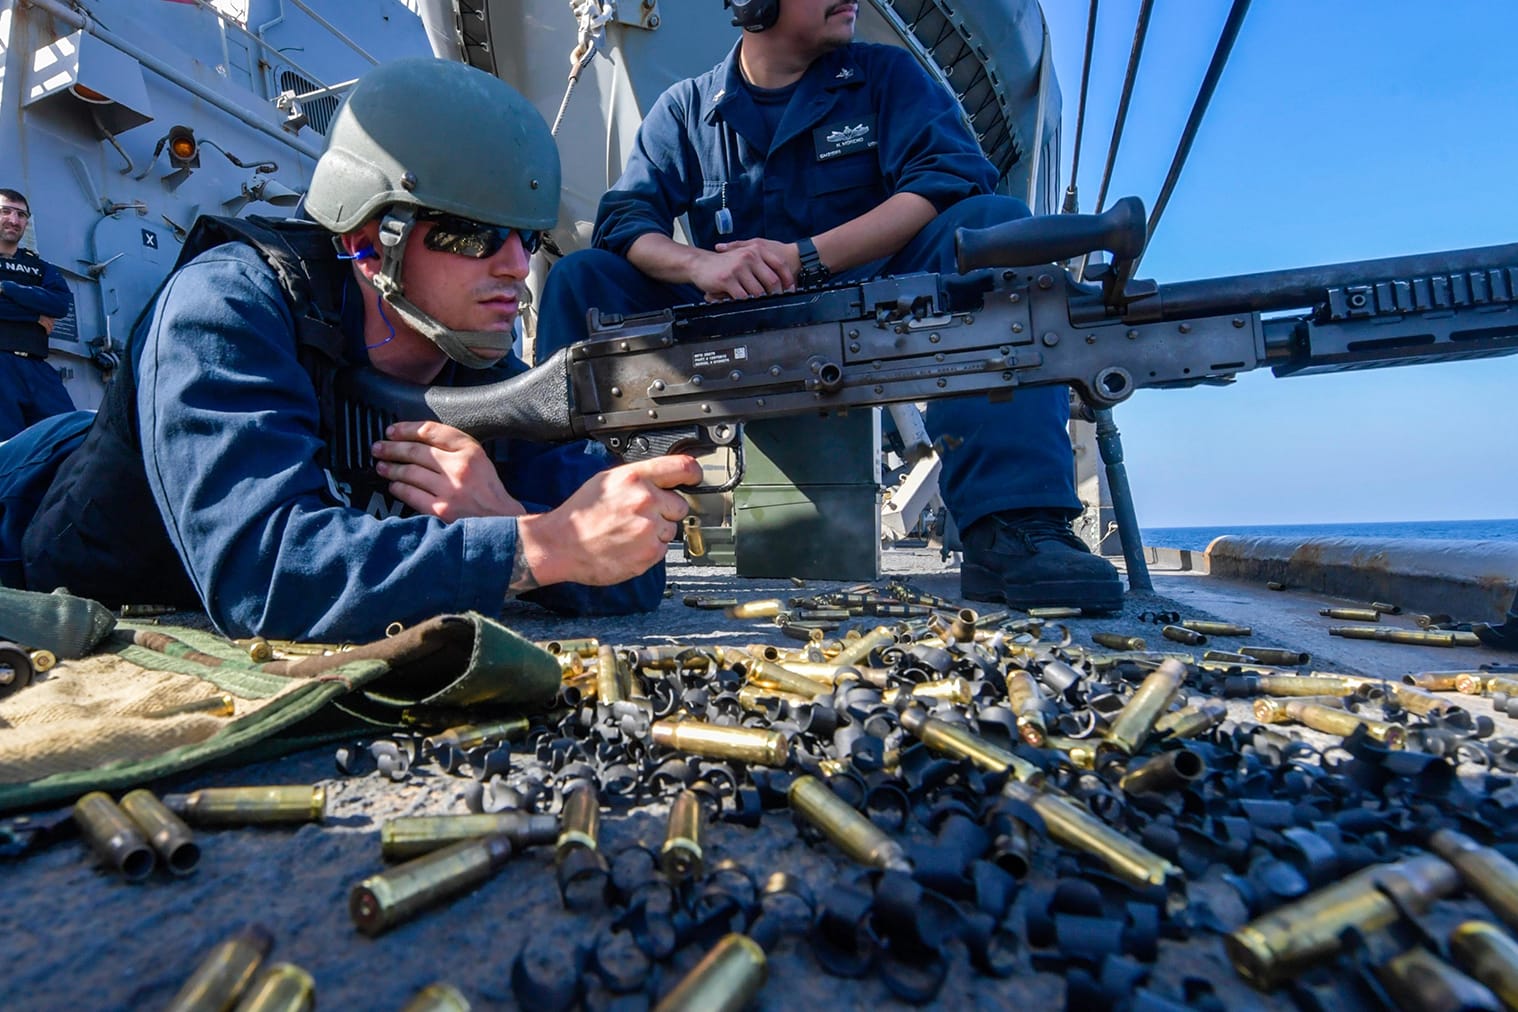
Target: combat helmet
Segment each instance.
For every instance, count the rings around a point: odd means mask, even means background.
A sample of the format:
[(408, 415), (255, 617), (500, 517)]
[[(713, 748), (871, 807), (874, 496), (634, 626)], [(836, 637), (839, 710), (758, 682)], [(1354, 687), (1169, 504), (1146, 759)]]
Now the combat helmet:
[(402, 267), (406, 241), (420, 211), (440, 211), (495, 225), (537, 231), (557, 224), (561, 169), (554, 139), (538, 111), (505, 81), (459, 62), (429, 58), (409, 58), (381, 64), (364, 75), (353, 88), (330, 128), (326, 149), (317, 164), (305, 202), (308, 215), (334, 233), (347, 233), (380, 215), (381, 268), (373, 281), (382, 298), (412, 327), (438, 345), (451, 359), (477, 369), (496, 361), (473, 353), (471, 347), (504, 351), (510, 348), (510, 332), (463, 332), (448, 329), (405, 297)]

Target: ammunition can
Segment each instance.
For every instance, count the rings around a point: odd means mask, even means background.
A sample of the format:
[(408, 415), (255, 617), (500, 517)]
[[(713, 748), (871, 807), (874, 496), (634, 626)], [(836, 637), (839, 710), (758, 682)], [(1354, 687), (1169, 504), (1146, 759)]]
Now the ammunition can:
[(927, 715), (923, 710), (914, 707), (903, 710), (899, 717), (901, 726), (933, 749), (967, 760), (984, 769), (997, 773), (1011, 772), (1017, 779), (1032, 782), (1042, 781), (1042, 772), (1032, 764), (961, 727)]
[(73, 818), (97, 855), (129, 881), (141, 881), (151, 874), (155, 863), (154, 852), (133, 821), (106, 793), (97, 791), (82, 796), (73, 807)]
[(1221, 700), (1208, 698), (1197, 704), (1164, 714), (1155, 722), (1154, 733), (1180, 739), (1195, 737), (1202, 734), (1221, 723), (1227, 717), (1227, 705)]
[(842, 851), (857, 862), (872, 868), (912, 872), (901, 844), (891, 838), (836, 794), (823, 782), (809, 775), (801, 775), (794, 780), (788, 791), (789, 806), (807, 822), (819, 830)]
[(350, 893), (349, 912), (358, 931), (374, 937), (409, 919), (421, 910), (472, 890), (506, 863), (513, 851), (509, 836), (497, 835), (477, 840), (463, 841), (422, 856), (362, 881)]
[[(1419, 914), (1439, 899), (1456, 891), (1461, 879), (1453, 866), (1434, 855), (1421, 855), (1395, 863), (1372, 866), (1261, 917), (1225, 936), (1224, 946), (1236, 970), (1255, 987), (1268, 991), (1315, 963), (1338, 954), (1344, 930), (1353, 927), (1367, 935), (1399, 920), (1399, 905)], [(1400, 898), (1396, 903), (1383, 890), (1391, 891)]]
[(289, 785), (218, 788), (203, 788), (187, 794), (166, 795), (163, 799), (164, 805), (194, 826), (234, 826), (291, 823), (322, 822), (325, 816), (326, 796), (325, 786)]
[(831, 692), (831, 686), (794, 673), (775, 663), (761, 658), (751, 657), (733, 664), (733, 668), (753, 683), (813, 698)]
[(1166, 711), (1179, 693), (1186, 675), (1185, 666), (1178, 661), (1169, 658), (1147, 676), (1114, 719), (1105, 736), (1105, 742), (1112, 747), (1130, 755), (1138, 751), (1147, 739), (1160, 715)]
[(688, 558), (697, 559), (705, 556), (707, 550), (699, 516), (692, 514), (684, 518), (682, 525), (684, 552)]
[(1496, 916), (1511, 928), (1518, 931), (1518, 866), (1497, 850), (1480, 844), (1471, 838), (1452, 829), (1441, 829), (1430, 835), (1428, 847), (1454, 867), (1468, 890), (1483, 900)]
[(1041, 816), (1051, 839), (1069, 848), (1079, 850), (1100, 860), (1117, 876), (1140, 886), (1162, 886), (1172, 889), (1179, 888), (1180, 872), (1175, 866), (1110, 827), (1068, 796), (1047, 790), (1041, 791), (1021, 782), (1010, 780), (1003, 786), (1003, 796), (1028, 804)]
[(789, 757), (790, 742), (788, 736), (780, 732), (683, 720), (660, 720), (651, 726), (650, 733), (655, 743), (669, 749), (712, 758), (729, 759), (747, 763), (775, 767), (785, 767)]
[(1188, 645), (1204, 645), (1208, 640), (1203, 634), (1181, 626), (1171, 625), (1164, 625), (1161, 631), (1163, 638)]
[(671, 805), (666, 836), (661, 851), (661, 865), (666, 876), (672, 880), (679, 881), (700, 877), (703, 868), (702, 833), (703, 815), (700, 798), (694, 791), (685, 790), (675, 797)]
[(428, 985), (407, 1001), (400, 1012), (470, 1012), (471, 1006), (466, 997), (452, 985), (439, 982)]
[(1472, 920), (1459, 925), (1450, 933), (1449, 950), (1455, 964), (1490, 989), (1507, 1008), (1518, 1008), (1518, 943), (1494, 924)]
[(435, 753), (444, 747), (467, 750), (489, 743), (518, 740), (525, 737), (530, 728), (530, 721), (524, 717), (514, 717), (487, 723), (455, 726), (446, 729), (438, 734), (424, 739), (424, 744)]
[(1464, 672), (1427, 672), (1416, 674), (1403, 675), (1402, 682), (1407, 685), (1431, 692), (1448, 692), (1457, 690), (1457, 678)]
[(1179, 623), (1183, 628), (1210, 636), (1237, 637), (1247, 637), (1253, 634), (1252, 627), (1232, 623), (1191, 619), (1187, 619)]
[(736, 619), (773, 618), (779, 614), (784, 606), (782, 601), (778, 599), (762, 599), (734, 605), (724, 609), (727, 617)]
[(517, 850), (552, 843), (560, 836), (559, 820), (553, 816), (522, 811), (506, 811), (501, 813), (434, 816), (405, 816), (393, 818), (382, 824), (380, 835), (382, 857), (387, 861), (404, 861), (462, 841), (476, 839), (490, 835), (506, 835)]
[(1107, 632), (1093, 632), (1090, 637), (1096, 644), (1116, 650), (1131, 651), (1141, 651), (1147, 649), (1146, 641), (1139, 637)]
[(1373, 609), (1328, 607), (1318, 610), (1321, 616), (1348, 621), (1369, 622), (1378, 622), (1381, 612)]
[(896, 639), (894, 632), (885, 626), (878, 626), (851, 643), (847, 644), (833, 660), (840, 666), (849, 666), (865, 663), (874, 651), (894, 643)]
[(1206, 763), (1201, 754), (1189, 749), (1182, 748), (1157, 755), (1129, 769), (1120, 779), (1119, 787), (1128, 794), (1139, 794), (1178, 789), (1198, 780), (1206, 773)]
[(56, 656), (52, 651), (45, 649), (36, 649), (28, 652), (35, 673), (42, 673), (50, 670), (58, 664)]
[(1239, 647), (1239, 652), (1254, 658), (1258, 661), (1267, 664), (1291, 667), (1304, 665), (1310, 662), (1311, 658), (1309, 653), (1283, 649), (1243, 645)]
[(1360, 726), (1364, 726), (1369, 736), (1391, 748), (1403, 748), (1406, 743), (1406, 729), (1399, 725), (1363, 717), (1319, 703), (1293, 699), (1282, 704), (1286, 713), (1290, 718), (1316, 730), (1348, 737)]
[(1415, 1012), (1444, 1012), (1449, 1009), (1464, 1012), (1500, 1012), (1504, 1007), (1485, 985), (1459, 971), (1422, 946), (1416, 946), (1376, 966), (1374, 972), (1377, 979), (1395, 999), (1397, 1007)]
[(168, 1006), (165, 1012), (205, 1012), (230, 1008), (252, 980), (261, 962), (272, 948), (274, 938), (266, 928), (256, 924), (245, 927), (213, 948), (199, 964)]
[(1048, 735), (1045, 716), (1047, 700), (1031, 674), (1021, 669), (1009, 669), (1006, 680), (1009, 703), (1015, 715), (1018, 732), (1022, 740), (1035, 747), (1042, 747)]
[(315, 1007), (315, 986), (312, 977), (304, 969), (289, 963), (279, 963), (271, 966), (260, 975), (249, 991), (237, 1005), (234, 1012), (305, 1012)]
[(170, 871), (176, 875), (187, 875), (194, 871), (200, 856), (200, 849), (187, 825), (148, 790), (138, 788), (121, 798), (120, 806), (143, 833)]
[(655, 1012), (738, 1012), (749, 1007), (766, 980), (767, 964), (764, 950), (747, 935), (732, 932), (719, 941), (655, 1008)]

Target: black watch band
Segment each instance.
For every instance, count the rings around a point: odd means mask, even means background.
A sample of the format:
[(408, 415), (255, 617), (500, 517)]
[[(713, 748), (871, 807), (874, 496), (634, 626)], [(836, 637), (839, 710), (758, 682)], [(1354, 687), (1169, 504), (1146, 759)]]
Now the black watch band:
[(826, 283), (831, 276), (831, 272), (822, 262), (813, 240), (809, 238), (801, 238), (796, 243), (800, 257), (801, 269), (796, 281), (800, 287), (811, 287)]

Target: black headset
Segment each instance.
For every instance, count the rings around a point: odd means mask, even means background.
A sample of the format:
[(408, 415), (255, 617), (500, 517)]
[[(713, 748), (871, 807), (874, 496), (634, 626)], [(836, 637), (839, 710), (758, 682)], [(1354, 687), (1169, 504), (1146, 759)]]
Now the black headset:
[(750, 32), (760, 32), (773, 26), (778, 19), (780, 0), (724, 0), (724, 6), (732, 8), (732, 24)]

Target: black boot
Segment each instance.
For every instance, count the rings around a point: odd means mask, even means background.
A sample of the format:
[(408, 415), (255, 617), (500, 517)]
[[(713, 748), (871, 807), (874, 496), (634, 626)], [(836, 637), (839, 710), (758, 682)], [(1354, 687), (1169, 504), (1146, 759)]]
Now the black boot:
[(963, 532), (964, 560), (961, 572), (962, 596), (970, 600), (1003, 602), (1014, 608), (1047, 607), (1078, 607), (1088, 612), (1120, 611), (1124, 592), (1116, 570), (1110, 563), (1094, 555), (1071, 530), (1066, 512), (1055, 508), (999, 512), (980, 519)]
[(1509, 609), (1505, 621), (1499, 624), (1488, 624), (1480, 623), (1473, 625), (1472, 629), (1484, 645), (1497, 649), (1511, 651), (1518, 651), (1518, 595), (1515, 595), (1513, 603)]

